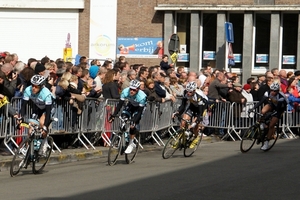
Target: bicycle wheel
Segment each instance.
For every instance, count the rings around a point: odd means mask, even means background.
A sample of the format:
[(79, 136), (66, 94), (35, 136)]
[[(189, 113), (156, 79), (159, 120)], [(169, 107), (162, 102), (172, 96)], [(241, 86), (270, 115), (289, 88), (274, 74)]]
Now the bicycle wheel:
[[(276, 126), (275, 131), (273, 135), (271, 140), (269, 140), (269, 145), (268, 149), (264, 150), (265, 151), (269, 151), (271, 148), (272, 150), (272, 148), (275, 144), (279, 137), (279, 127), (277, 127)], [(263, 141), (262, 144), (263, 146)]]
[(53, 147), (53, 138), (50, 136), (48, 136), (47, 139), (48, 144), (47, 149), (44, 155), (42, 156), (38, 155), (38, 151), (34, 151), (35, 157), (34, 161), (33, 159), (32, 172), (35, 174), (41, 173), (44, 168), (49, 160)]
[(199, 135), (199, 139), (198, 141), (194, 141), (198, 143), (193, 143), (194, 140), (193, 137), (186, 141), (185, 144), (184, 151), (184, 155), (185, 157), (189, 157), (196, 151), (200, 144), (202, 140), (203, 133), (201, 131)]
[[(133, 162), (137, 154), (139, 149), (140, 139), (140, 134), (136, 134), (136, 135), (133, 142), (135, 145), (135, 147), (130, 154), (126, 154), (125, 152), (125, 159), (127, 164), (129, 164)], [(125, 150), (127, 148), (126, 146)]]
[(116, 163), (117, 159), (120, 154), (122, 150), (122, 140), (121, 135), (117, 134), (113, 134), (113, 139), (112, 137), (111, 143), (109, 147), (108, 154), (108, 163), (111, 167), (112, 166)]
[(259, 133), (259, 127), (255, 126), (257, 125), (253, 125), (247, 129), (243, 135), (242, 138), (240, 145), (240, 151), (244, 153), (249, 151), (253, 146), (256, 140)]
[(184, 133), (182, 130), (180, 130), (177, 132), (169, 138), (165, 145), (162, 153), (162, 157), (165, 159), (166, 159), (170, 158), (181, 145), (181, 140)]
[(10, 168), (10, 173), (11, 177), (12, 177), (16, 176), (19, 172), (21, 168), (26, 167), (27, 162), (29, 158), (29, 152), (31, 151), (27, 149), (30, 149), (30, 145), (29, 138), (27, 138), (23, 140), (15, 152), (15, 154), (13, 157)]

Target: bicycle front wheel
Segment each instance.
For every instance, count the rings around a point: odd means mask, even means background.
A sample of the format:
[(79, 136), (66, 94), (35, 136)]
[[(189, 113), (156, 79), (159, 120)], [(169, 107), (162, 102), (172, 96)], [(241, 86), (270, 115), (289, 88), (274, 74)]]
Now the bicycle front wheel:
[(185, 142), (184, 152), (184, 156), (187, 157), (189, 157), (196, 151), (200, 144), (202, 140), (203, 133), (201, 131), (197, 137), (193, 139), (194, 138), (191, 138)]
[(23, 140), (15, 152), (15, 154), (13, 157), (10, 168), (10, 173), (11, 177), (13, 177), (17, 175), (19, 173), (20, 169), (26, 167), (27, 163), (29, 158), (30, 146), (29, 138), (27, 138)]
[(240, 149), (242, 153), (246, 153), (247, 152), (252, 148), (256, 141), (257, 137), (259, 134), (259, 127), (255, 126), (257, 125), (253, 125), (247, 129), (243, 135), (242, 138), (240, 145)]
[(113, 134), (113, 139), (112, 137), (111, 143), (109, 147), (108, 154), (108, 163), (111, 167), (112, 166), (116, 163), (117, 159), (120, 154), (122, 150), (122, 140), (121, 135), (117, 134)]
[[(48, 145), (47, 143), (46, 151), (42, 153), (44, 154), (42, 155), (38, 155), (38, 151), (34, 151), (35, 157), (34, 161), (33, 159), (32, 172), (35, 174), (41, 173), (44, 168), (48, 162), (53, 148), (53, 138), (50, 136), (46, 137)], [(39, 147), (42, 148), (44, 147)]]
[(136, 135), (133, 142), (135, 145), (135, 147), (130, 154), (125, 154), (125, 159), (127, 164), (129, 164), (133, 162), (138, 152), (140, 143), (140, 134), (136, 134)]
[(184, 133), (182, 130), (179, 130), (179, 131), (172, 135), (170, 137), (166, 143), (163, 150), (162, 155), (163, 158), (166, 159), (170, 158), (180, 146), (181, 144), (180, 140), (181, 140)]

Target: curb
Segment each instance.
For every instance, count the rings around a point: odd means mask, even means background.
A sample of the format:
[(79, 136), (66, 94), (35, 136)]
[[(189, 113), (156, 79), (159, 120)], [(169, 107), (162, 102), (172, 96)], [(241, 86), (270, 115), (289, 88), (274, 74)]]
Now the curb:
[[(59, 164), (75, 162), (87, 160), (98, 159), (107, 157), (108, 153), (108, 147), (104, 147), (100, 146), (102, 147), (94, 147), (97, 149), (87, 149), (83, 148), (77, 149), (64, 149), (60, 154), (56, 149), (51, 155), (47, 165), (55, 165)], [(13, 156), (0, 156), (0, 172), (4, 171), (8, 171), (10, 170), (10, 166)], [(138, 150), (141, 152), (145, 152), (162, 151), (163, 147), (164, 146), (158, 146), (157, 144), (151, 145), (147, 144), (143, 144), (143, 149)], [(220, 138), (216, 137), (211, 137), (207, 136), (202, 139), (202, 143), (207, 144), (211, 143), (220, 142)]]

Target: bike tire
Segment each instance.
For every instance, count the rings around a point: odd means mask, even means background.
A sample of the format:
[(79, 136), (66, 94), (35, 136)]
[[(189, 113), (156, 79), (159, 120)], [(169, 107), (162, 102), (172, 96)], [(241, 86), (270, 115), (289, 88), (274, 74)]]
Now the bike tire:
[[(30, 142), (29, 138), (27, 138), (23, 140), (15, 152), (15, 156), (14, 154), (10, 167), (10, 173), (11, 177), (15, 177), (20, 171), (21, 168), (25, 167), (28, 161), (30, 152)], [(27, 144), (27, 150), (25, 156), (24, 154), (20, 152), (20, 148), (21, 149), (26, 146)]]
[[(262, 151), (266, 151), (264, 152), (271, 150), (274, 146), (280, 136), (279, 135), (279, 127), (277, 126), (271, 140), (269, 140), (269, 145), (268, 149)], [(263, 146), (263, 141), (262, 144)]]
[(181, 145), (181, 140), (184, 133), (182, 130), (179, 130), (179, 131), (172, 135), (170, 137), (166, 143), (162, 152), (162, 156), (165, 160), (166, 159), (170, 158)]
[(257, 125), (253, 125), (247, 129), (243, 135), (242, 138), (240, 145), (240, 150), (242, 153), (246, 153), (247, 152), (252, 148), (256, 141), (259, 134), (259, 127)]
[(47, 139), (48, 145), (47, 150), (45, 154), (45, 156), (42, 156), (38, 155), (38, 151), (34, 151), (34, 158), (32, 162), (32, 171), (34, 174), (38, 174), (41, 173), (48, 162), (50, 158), (51, 152), (52, 154), (53, 144), (53, 138), (50, 136), (48, 136)]
[(184, 156), (187, 157), (189, 157), (193, 155), (194, 153), (198, 148), (202, 140), (203, 134), (203, 132), (200, 132), (199, 136), (199, 140), (196, 145), (194, 145), (191, 149), (190, 147), (192, 146), (190, 146), (192, 143), (193, 139), (191, 138), (185, 142), (184, 152)]
[(118, 158), (121, 153), (122, 149), (122, 140), (121, 135), (117, 134), (113, 134), (113, 137), (110, 144), (108, 152), (108, 164), (111, 166), (113, 166), (116, 162)]
[[(134, 141), (133, 141), (136, 146), (130, 154), (125, 154), (125, 159), (127, 164), (129, 164), (133, 162), (138, 152), (140, 143), (140, 134), (136, 134)], [(127, 148), (126, 146), (125, 150)]]

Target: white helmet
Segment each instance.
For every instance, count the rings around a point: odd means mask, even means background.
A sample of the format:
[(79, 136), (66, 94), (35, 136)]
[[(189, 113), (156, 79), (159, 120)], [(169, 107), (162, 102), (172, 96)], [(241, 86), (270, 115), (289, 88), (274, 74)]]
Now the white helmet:
[(275, 91), (279, 91), (280, 90), (280, 86), (278, 82), (274, 82), (270, 85), (270, 89)]
[(45, 84), (45, 77), (41, 75), (35, 75), (31, 78), (31, 82), (33, 85), (37, 85), (41, 86)]
[(130, 83), (130, 88), (133, 89), (138, 89), (140, 86), (140, 82), (137, 80), (131, 80)]
[(186, 89), (187, 91), (191, 92), (196, 90), (197, 86), (196, 82), (189, 82), (188, 84), (187, 82)]

